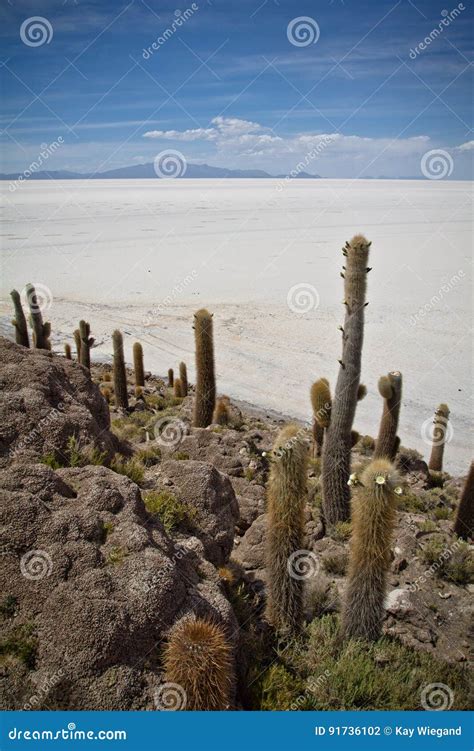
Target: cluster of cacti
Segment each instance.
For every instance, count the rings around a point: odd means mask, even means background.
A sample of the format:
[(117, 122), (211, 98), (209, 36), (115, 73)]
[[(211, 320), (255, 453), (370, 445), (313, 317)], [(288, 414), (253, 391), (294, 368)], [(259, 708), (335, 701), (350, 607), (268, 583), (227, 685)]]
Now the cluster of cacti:
[(10, 294), (12, 298), (15, 312), (15, 317), (12, 321), (15, 331), (15, 337), (16, 343), (26, 347), (30, 346), (29, 341), (29, 337), (26, 319), (21, 302), (21, 297), (17, 290), (13, 290)]
[(51, 330), (51, 324), (48, 322), (43, 322), (41, 308), (38, 302), (35, 287), (31, 284), (26, 284), (26, 295), (30, 312), (30, 320), (33, 331), (33, 343), (35, 348), (51, 350), (50, 338)]
[(145, 383), (144, 369), (143, 354), (143, 350), (142, 346), (139, 342), (135, 342), (133, 346), (133, 356), (135, 379), (135, 387), (144, 387)]
[(179, 367), (179, 375), (181, 382), (182, 393), (183, 397), (188, 396), (188, 387), (187, 368), (185, 362), (180, 362)]
[(79, 323), (80, 345), (79, 362), (85, 367), (90, 370), (90, 349), (95, 341), (94, 338), (90, 337), (90, 325), (86, 321), (82, 320)]
[(303, 608), (303, 577), (298, 575), (298, 567), (294, 555), (303, 550), (304, 528), (304, 507), (306, 499), (306, 485), (308, 449), (304, 435), (298, 426), (289, 425), (281, 430), (274, 445), (271, 457), (271, 466), (267, 489), (268, 527), (266, 553), (268, 582), (267, 599), (267, 618), (279, 632), (295, 632), (301, 627)]
[(128, 401), (127, 382), (122, 335), (119, 330), (115, 330), (112, 335), (113, 347), (113, 375), (114, 387), (115, 405), (120, 408), (127, 409), (129, 405)]
[(396, 453), (399, 443), (399, 438), (397, 441), (397, 434), (402, 392), (402, 374), (398, 371), (394, 371), (380, 378), (378, 384), (379, 393), (384, 398), (384, 406), (377, 440), (374, 455), (375, 458), (385, 457), (391, 460), (395, 458)]
[(188, 710), (226, 710), (230, 708), (232, 687), (234, 683), (234, 673), (232, 649), (222, 627), (200, 618), (193, 620), (184, 620), (172, 629), (167, 645), (164, 650), (164, 666), (166, 680), (181, 687), (184, 691), (185, 703), (182, 708)]
[(450, 413), (447, 404), (440, 404), (437, 409), (434, 416), (434, 423), (432, 444), (432, 448), (429, 463), (429, 470), (441, 472), (443, 468), (443, 461), (444, 449), (448, 427), (449, 415)]
[(342, 357), (335, 391), (332, 403), (330, 424), (326, 432), (324, 443), (322, 467), (323, 493), (323, 510), (326, 523), (332, 525), (340, 521), (346, 521), (350, 514), (350, 491), (347, 483), (350, 471), (351, 433), (359, 392), (364, 323), (364, 313), (367, 281), (369, 248), (371, 243), (359, 234), (344, 246), (343, 253), (347, 260), (347, 266), (343, 267), (346, 312), (344, 326), (342, 330)]
[(329, 426), (330, 422), (332, 401), (331, 397), (329, 381), (325, 378), (321, 378), (312, 384), (310, 391), (310, 396), (313, 412), (313, 452), (315, 456), (321, 456), (325, 431)]
[(193, 423), (194, 427), (208, 427), (212, 422), (216, 399), (216, 391), (214, 363), (213, 323), (212, 316), (206, 309), (200, 309), (194, 316), (195, 345), (196, 357), (196, 386)]
[(349, 567), (342, 612), (342, 631), (345, 637), (375, 640), (380, 637), (384, 611), (387, 574), (390, 563), (390, 547), (396, 516), (397, 493), (401, 492), (398, 476), (393, 465), (387, 459), (381, 458), (372, 461), (362, 474), (360, 480), (352, 474), (350, 481), (355, 490), (352, 506), (352, 532)]
[(474, 460), (470, 466), (469, 472), (466, 478), (456, 516), (454, 527), (455, 534), (465, 540), (471, 540), (474, 536)]

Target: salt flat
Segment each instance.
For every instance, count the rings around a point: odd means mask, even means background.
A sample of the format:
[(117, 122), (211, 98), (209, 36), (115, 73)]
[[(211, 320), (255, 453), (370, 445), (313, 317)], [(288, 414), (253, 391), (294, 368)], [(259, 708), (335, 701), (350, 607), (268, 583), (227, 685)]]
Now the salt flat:
[(111, 330), (122, 328), (130, 356), (133, 340), (144, 344), (146, 368), (161, 374), (184, 358), (194, 378), (192, 312), (199, 307), (208, 306), (214, 313), (219, 391), (306, 421), (310, 415), (308, 390), (312, 380), (326, 375), (334, 386), (341, 346), (337, 327), (344, 319), (341, 245), (354, 234), (362, 231), (372, 242), (362, 379), (368, 387), (368, 397), (358, 405), (355, 426), (360, 432), (376, 435), (382, 406), (376, 385), (379, 376), (394, 368), (403, 371), (404, 391), (400, 430), (402, 443), (429, 454), (427, 422), (440, 401), (450, 404), (453, 433), (446, 451), (446, 469), (464, 473), (472, 456), (472, 265), (471, 186), (470, 182), (350, 180), (182, 180), (29, 182), (11, 191), (7, 182), (0, 183), (2, 202), (2, 329), (11, 335), (9, 290), (22, 289), (27, 281), (46, 286), (47, 318), (53, 325), (53, 346), (60, 351), (81, 318), (88, 319), (99, 346), (92, 352), (97, 359), (111, 356)]

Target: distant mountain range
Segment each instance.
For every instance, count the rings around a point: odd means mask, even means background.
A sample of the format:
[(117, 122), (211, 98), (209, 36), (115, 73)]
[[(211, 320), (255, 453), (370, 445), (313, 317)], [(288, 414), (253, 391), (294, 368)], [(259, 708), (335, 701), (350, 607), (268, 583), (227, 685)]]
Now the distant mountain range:
[[(144, 164), (133, 165), (103, 172), (91, 173), (80, 173), (68, 171), (32, 171), (28, 178), (23, 177), (22, 179), (34, 180), (105, 179), (159, 179), (152, 162)], [(182, 177), (187, 178), (276, 178), (284, 179), (287, 175), (273, 175), (261, 170), (236, 170), (211, 166), (206, 164), (192, 164), (188, 163), (185, 173)], [(0, 173), (0, 179), (14, 181), (19, 179), (23, 173)], [(299, 172), (294, 179), (319, 179), (320, 175), (314, 175), (304, 172)], [(177, 179), (182, 179), (180, 175)]]

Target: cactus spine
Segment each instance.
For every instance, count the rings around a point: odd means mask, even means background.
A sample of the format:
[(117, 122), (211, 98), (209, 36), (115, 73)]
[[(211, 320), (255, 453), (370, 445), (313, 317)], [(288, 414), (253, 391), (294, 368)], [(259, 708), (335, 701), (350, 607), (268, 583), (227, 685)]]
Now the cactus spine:
[(180, 398), (182, 398), (183, 395), (182, 390), (182, 383), (180, 378), (178, 378), (174, 380), (174, 396)]
[(454, 527), (454, 533), (463, 539), (468, 540), (474, 538), (474, 460), (470, 466), (469, 472), (465, 482), (457, 512)]
[(211, 424), (216, 400), (216, 392), (214, 362), (213, 325), (212, 316), (206, 309), (201, 309), (194, 316), (195, 345), (196, 355), (196, 388), (193, 423), (194, 427), (206, 427)]
[(139, 342), (135, 342), (133, 346), (133, 357), (134, 365), (135, 381), (135, 385), (143, 388), (145, 383), (144, 374), (143, 351), (142, 345)]
[(74, 339), (77, 358), (77, 361), (80, 362), (81, 339), (81, 337), (79, 329), (75, 329), (73, 333)]
[(180, 380), (181, 380), (183, 396), (184, 397), (188, 395), (188, 389), (187, 368), (185, 362), (180, 362), (179, 367)]
[(342, 631), (345, 638), (361, 638), (374, 641), (380, 637), (384, 611), (387, 573), (390, 563), (390, 547), (396, 516), (396, 503), (398, 488), (398, 477), (393, 466), (386, 458), (373, 460), (364, 471), (359, 482), (356, 478), (350, 479), (356, 487), (355, 497), (352, 503), (352, 535), (348, 576), (342, 611)]
[(310, 391), (310, 397), (313, 410), (313, 447), (315, 456), (321, 456), (325, 431), (329, 427), (331, 411), (331, 396), (329, 382), (326, 378), (322, 378), (312, 384)]
[(432, 449), (429, 464), (429, 469), (433, 471), (442, 471), (443, 467), (443, 457), (449, 418), (449, 407), (445, 404), (440, 404), (436, 410), (433, 422), (434, 422)]
[[(300, 565), (304, 564), (303, 548), (304, 530), (304, 506), (306, 495), (306, 476), (308, 453), (301, 429), (294, 425), (288, 425), (279, 433), (272, 452), (270, 476), (267, 487), (268, 517), (268, 531), (266, 552), (268, 579), (267, 617), (279, 632), (295, 632), (300, 628), (302, 621), (303, 579), (298, 573)], [(299, 561), (298, 552), (303, 556)]]
[(15, 339), (16, 343), (29, 348), (29, 338), (27, 324), (22, 305), (20, 295), (17, 290), (12, 290), (10, 294), (12, 298), (15, 312), (15, 319), (11, 320), (15, 330)]
[(186, 703), (180, 708), (190, 710), (225, 710), (230, 708), (233, 679), (233, 667), (232, 650), (221, 626), (202, 619), (180, 622), (172, 631), (164, 652), (164, 663), (166, 680), (184, 688)]
[(51, 332), (51, 326), (49, 322), (43, 323), (43, 321), (41, 309), (37, 299), (35, 288), (32, 284), (26, 284), (26, 294), (30, 311), (30, 319), (33, 330), (33, 343), (35, 348), (51, 350), (51, 344), (49, 339)]
[(388, 459), (393, 461), (395, 457), (397, 448), (397, 434), (402, 392), (402, 374), (398, 371), (393, 371), (384, 376), (379, 379), (378, 387), (380, 395), (384, 398), (384, 406), (377, 440), (374, 454), (374, 458), (386, 457)]
[(70, 345), (67, 342), (64, 346), (65, 358), (69, 360), (72, 360), (72, 356), (71, 349)]
[(168, 369), (168, 386), (171, 388), (173, 388), (174, 384), (174, 372), (172, 368)]
[(113, 345), (113, 370), (114, 386), (115, 406), (124, 409), (128, 409), (128, 399), (127, 384), (122, 334), (119, 330), (115, 330), (112, 335)]
[(80, 342), (81, 340), (80, 349), (80, 363), (89, 370), (91, 362), (90, 359), (90, 349), (94, 342), (94, 338), (90, 337), (90, 325), (86, 321), (82, 320), (79, 322)]
[(347, 262), (344, 276), (345, 302), (346, 310), (344, 327), (342, 333), (342, 358), (331, 410), (331, 421), (325, 437), (322, 462), (323, 512), (328, 525), (347, 520), (350, 513), (350, 491), (347, 483), (350, 471), (351, 431), (355, 413), (359, 388), (364, 322), (364, 313), (368, 270), (367, 266), (370, 244), (363, 236), (357, 235), (342, 249)]

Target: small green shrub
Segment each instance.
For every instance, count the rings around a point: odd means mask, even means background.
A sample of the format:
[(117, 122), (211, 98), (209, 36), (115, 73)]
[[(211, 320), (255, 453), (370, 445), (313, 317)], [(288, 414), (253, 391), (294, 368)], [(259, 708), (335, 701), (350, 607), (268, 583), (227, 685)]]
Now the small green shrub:
[(64, 467), (65, 465), (57, 460), (55, 454), (51, 452), (41, 457), (39, 461), (54, 470), (56, 470)]
[(185, 461), (190, 459), (190, 457), (188, 453), (182, 451), (178, 451), (174, 453), (173, 453), (171, 458), (175, 460)]
[(351, 524), (350, 520), (345, 522), (337, 522), (332, 531), (331, 535), (334, 540), (341, 542), (345, 542), (349, 540), (351, 535)]
[(12, 656), (15, 657), (25, 664), (29, 669), (33, 669), (35, 665), (37, 645), (36, 640), (33, 636), (33, 624), (28, 623), (14, 628), (0, 640), (0, 657)]
[(110, 550), (107, 555), (106, 560), (108, 564), (113, 565), (120, 565), (128, 555), (128, 552), (122, 548), (118, 546), (113, 546)]
[(18, 599), (13, 595), (7, 595), (0, 604), (0, 611), (1, 615), (5, 618), (11, 618), (15, 613), (16, 608), (18, 603)]
[(155, 492), (144, 494), (143, 499), (146, 508), (149, 513), (157, 516), (160, 520), (168, 533), (184, 522), (190, 523), (195, 515), (195, 511), (186, 504), (181, 502), (171, 493), (167, 491)]
[(140, 462), (146, 467), (154, 466), (154, 465), (158, 464), (161, 458), (161, 451), (159, 447), (151, 445), (146, 445), (146, 446), (137, 450), (134, 456)]
[(432, 572), (435, 575), (446, 580), (459, 585), (465, 585), (473, 582), (474, 578), (474, 560), (469, 544), (458, 540), (449, 542), (438, 536), (431, 539), (423, 546), (421, 553), (421, 559)]
[(286, 667), (280, 664), (273, 664), (264, 673), (259, 682), (260, 706), (260, 710), (289, 710), (294, 706), (299, 706), (301, 701), (300, 697), (305, 697), (305, 688), (304, 681), (300, 678), (291, 674)]
[(324, 556), (322, 560), (322, 565), (326, 573), (335, 575), (342, 576), (346, 573), (348, 562), (348, 556), (346, 552), (338, 554), (332, 554)]
[(119, 474), (124, 475), (139, 485), (144, 481), (144, 466), (139, 460), (134, 457), (127, 459), (117, 454), (116, 454), (110, 465), (111, 469)]

